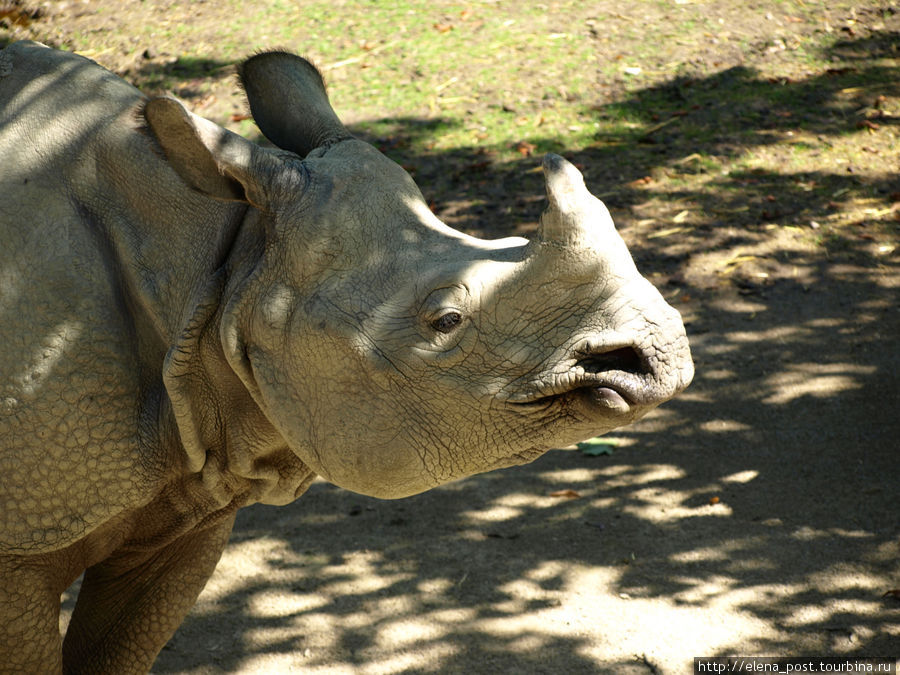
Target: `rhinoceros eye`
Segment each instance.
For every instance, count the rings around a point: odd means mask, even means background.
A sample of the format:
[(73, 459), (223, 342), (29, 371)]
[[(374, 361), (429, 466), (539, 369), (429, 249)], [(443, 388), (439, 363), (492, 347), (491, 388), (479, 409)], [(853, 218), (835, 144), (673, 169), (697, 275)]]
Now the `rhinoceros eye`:
[(443, 333), (449, 333), (455, 329), (462, 321), (462, 315), (456, 311), (448, 311), (433, 321), (431, 325), (436, 331)]

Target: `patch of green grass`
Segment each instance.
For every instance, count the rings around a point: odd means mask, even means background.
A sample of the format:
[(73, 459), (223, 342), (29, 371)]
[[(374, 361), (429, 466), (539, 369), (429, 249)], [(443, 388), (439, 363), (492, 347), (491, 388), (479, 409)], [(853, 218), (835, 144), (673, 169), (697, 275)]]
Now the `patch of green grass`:
[[(116, 22), (122, 10), (101, 4), (95, 25), (81, 18), (72, 25), (46, 25), (49, 41), (110, 63), (146, 90), (194, 95), (194, 100), (226, 96), (224, 86), (213, 92), (210, 82), (222, 83), (229, 65), (255, 51), (281, 46), (309, 57), (323, 69), (335, 109), (360, 133), (406, 166), (430, 158), (449, 167), (432, 184), (448, 191), (468, 177), (524, 175), (539, 195), (538, 156), (551, 150), (572, 157), (624, 207), (657, 199), (703, 201), (706, 214), (718, 208), (750, 223), (756, 218), (785, 225), (808, 216), (837, 223), (858, 199), (880, 200), (874, 212), (883, 213), (900, 187), (889, 174), (895, 164), (900, 112), (900, 56), (896, 48), (900, 21), (882, 1), (833, 0), (827, 7), (805, 0), (718, 3), (653, 0), (629, 5), (616, 2), (499, 3), (488, 0), (399, 0), (392, 3), (350, 0), (189, 3), (125, 2), (130, 20)], [(223, 105), (215, 120), (253, 138), (257, 133), (251, 121), (228, 121), (240, 104)], [(769, 195), (805, 203), (804, 208), (778, 210), (761, 203)], [(140, 60), (147, 47), (166, 58)], [(794, 184), (798, 179), (815, 186), (809, 191)]]

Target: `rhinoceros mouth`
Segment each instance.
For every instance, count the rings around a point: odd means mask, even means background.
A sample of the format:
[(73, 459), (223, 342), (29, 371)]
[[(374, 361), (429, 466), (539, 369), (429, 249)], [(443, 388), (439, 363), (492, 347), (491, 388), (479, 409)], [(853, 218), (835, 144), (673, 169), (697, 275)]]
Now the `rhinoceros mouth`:
[(625, 415), (638, 405), (632, 387), (625, 387), (602, 380), (592, 381), (592, 378), (584, 378), (584, 381), (576, 380), (558, 390), (548, 393), (544, 390), (532, 392), (524, 392), (509, 398), (508, 403), (514, 406), (535, 410), (548, 410), (561, 405), (577, 405), (592, 412), (603, 412), (614, 415)]
[(574, 406), (590, 415), (615, 416), (632, 415), (638, 410), (660, 402), (654, 392), (658, 388), (651, 373), (646, 356), (631, 347), (622, 347), (598, 352), (579, 353), (573, 364), (566, 371), (531, 380), (518, 387), (516, 392), (506, 399), (509, 404), (532, 410), (551, 410), (561, 406)]

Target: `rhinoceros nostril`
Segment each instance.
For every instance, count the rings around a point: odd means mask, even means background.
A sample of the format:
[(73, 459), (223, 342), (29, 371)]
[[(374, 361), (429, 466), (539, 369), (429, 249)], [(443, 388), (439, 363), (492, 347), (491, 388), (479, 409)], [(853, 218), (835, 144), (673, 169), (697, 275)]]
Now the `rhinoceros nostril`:
[(647, 370), (639, 352), (634, 347), (622, 347), (601, 352), (580, 353), (576, 365), (584, 369), (585, 373), (597, 374), (612, 371), (621, 371), (637, 375), (646, 374)]

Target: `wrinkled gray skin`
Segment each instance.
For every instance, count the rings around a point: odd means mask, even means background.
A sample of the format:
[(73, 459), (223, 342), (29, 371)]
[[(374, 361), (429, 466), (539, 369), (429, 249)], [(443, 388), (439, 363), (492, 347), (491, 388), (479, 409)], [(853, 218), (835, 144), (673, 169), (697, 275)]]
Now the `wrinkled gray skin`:
[[(283, 53), (260, 54), (241, 66), (241, 76), (258, 126), (281, 150), (263, 149), (187, 111), (173, 99), (148, 99), (122, 80), (81, 57), (22, 41), (0, 52), (0, 667), (17, 672), (145, 672), (187, 612), (217, 562), (239, 507), (256, 502), (286, 504), (303, 493), (315, 475), (356, 492), (387, 498), (405, 497), (471, 474), (534, 460), (542, 452), (625, 425), (680, 391), (692, 378), (692, 363), (680, 317), (637, 271), (603, 204), (587, 193), (578, 170), (558, 156), (543, 161), (549, 201), (536, 239), (480, 240), (455, 231), (433, 216), (407, 172), (347, 132), (331, 110), (318, 74), (305, 60)], [(59, 594), (86, 568), (84, 583), (64, 642), (58, 632)]]

